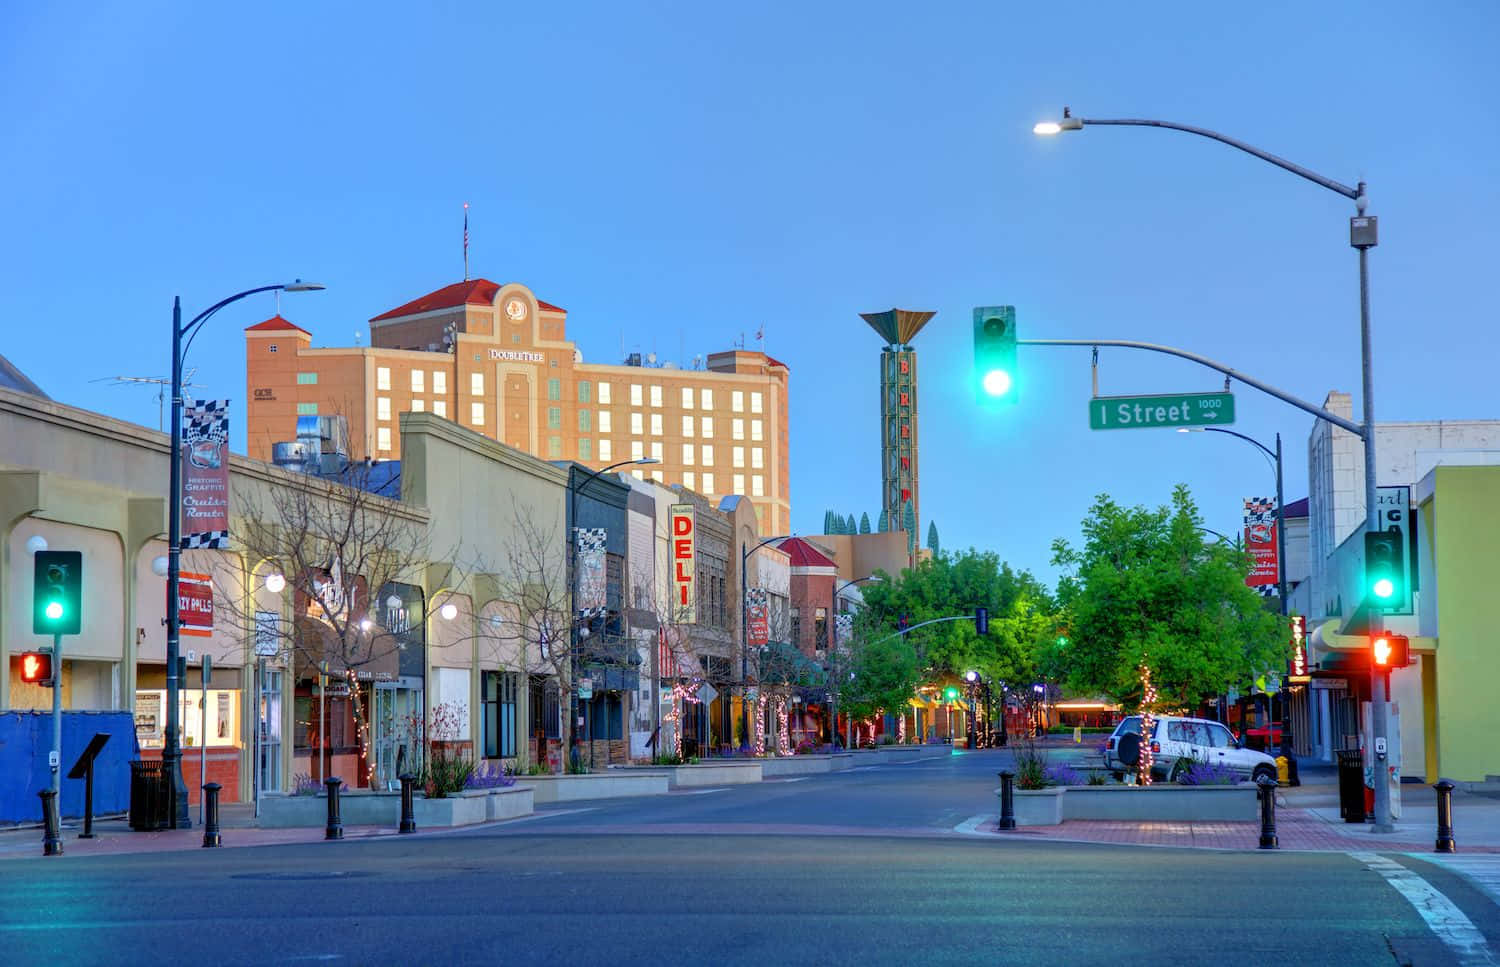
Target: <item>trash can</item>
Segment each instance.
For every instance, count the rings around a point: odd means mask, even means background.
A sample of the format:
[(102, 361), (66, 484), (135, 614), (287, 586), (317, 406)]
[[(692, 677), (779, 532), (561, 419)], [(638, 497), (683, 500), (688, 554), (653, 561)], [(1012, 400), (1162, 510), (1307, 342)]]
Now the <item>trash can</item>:
[(1340, 814), (1345, 823), (1364, 823), (1366, 815), (1365, 804), (1362, 754), (1358, 749), (1337, 751), (1337, 762)]
[(129, 825), (135, 831), (156, 831), (168, 828), (170, 817), (170, 801), (171, 789), (164, 763), (158, 760), (136, 760), (130, 762), (130, 777)]

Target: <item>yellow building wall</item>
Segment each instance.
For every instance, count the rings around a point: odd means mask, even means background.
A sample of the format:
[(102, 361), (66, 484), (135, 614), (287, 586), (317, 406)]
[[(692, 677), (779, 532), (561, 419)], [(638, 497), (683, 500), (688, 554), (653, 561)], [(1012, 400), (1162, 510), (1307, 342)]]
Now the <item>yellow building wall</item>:
[(1500, 750), (1494, 739), (1500, 732), (1500, 703), (1495, 702), (1495, 689), (1500, 680), (1500, 650), (1494, 636), (1495, 573), (1500, 562), (1500, 515), (1495, 512), (1500, 493), (1500, 467), (1437, 467), (1431, 514), (1434, 572), (1437, 576), (1438, 640), (1435, 681), (1438, 771), (1443, 777), (1458, 781), (1481, 781), (1487, 773), (1500, 773)]

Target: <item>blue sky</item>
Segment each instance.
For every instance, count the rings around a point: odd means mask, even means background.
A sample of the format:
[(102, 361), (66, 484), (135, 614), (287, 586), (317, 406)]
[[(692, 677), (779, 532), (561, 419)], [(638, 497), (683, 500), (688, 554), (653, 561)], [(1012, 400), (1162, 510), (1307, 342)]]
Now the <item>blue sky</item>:
[[(1496, 340), (1487, 283), (1500, 211), (1500, 60), (1493, 56), (1500, 6), (1475, 2), (1420, 6), (1392, 3), (1259, 4), (1252, 10), (1185, 4), (490, 4), (256, 4), (9, 4), (0, 9), (0, 222), (0, 350), (58, 400), (156, 426), (152, 391), (93, 380), (167, 373), (171, 297), (193, 312), (239, 289), (298, 276), (326, 282), (328, 292), (284, 298), (283, 311), (324, 345), (350, 345), (371, 316), (461, 277), (461, 203), (470, 202), (473, 275), (521, 282), (570, 311), (570, 330), (589, 360), (618, 361), (621, 344), (672, 359), (723, 349), (764, 324), (767, 350), (792, 366), (792, 511), (799, 532), (820, 530), (825, 509), (877, 512), (877, 339), (857, 314), (897, 306), (938, 312), (920, 338), (922, 507), (949, 546), (978, 545), (1047, 577), (1050, 540), (1073, 537), (1095, 493), (1156, 505), (1185, 481), (1214, 529), (1235, 530), (1241, 497), (1269, 491), (1273, 476), (1253, 449), (1230, 438), (1157, 431), (1090, 432), (1088, 350), (1024, 349), (1021, 403), (999, 414), (978, 413), (968, 381), (972, 306), (1014, 303), (1023, 338), (1123, 338), (1178, 345), (1231, 364), (1310, 400), (1359, 388), (1357, 273), (1345, 199), (1224, 146), (1168, 131), (1096, 128), (1043, 140), (1030, 127), (1069, 104), (1079, 116), (1162, 118), (1219, 129), (1347, 183), (1366, 179), (1383, 238), (1371, 261), (1378, 417), (1385, 420), (1496, 417)], [(269, 296), (220, 313), (192, 350), (201, 395), (244, 396), (243, 328), (274, 311)], [(1102, 394), (1190, 392), (1220, 387), (1216, 374), (1163, 356), (1103, 350)], [(1288, 500), (1305, 496), (1308, 417), (1241, 385), (1235, 428), (1269, 443), (1284, 435)]]

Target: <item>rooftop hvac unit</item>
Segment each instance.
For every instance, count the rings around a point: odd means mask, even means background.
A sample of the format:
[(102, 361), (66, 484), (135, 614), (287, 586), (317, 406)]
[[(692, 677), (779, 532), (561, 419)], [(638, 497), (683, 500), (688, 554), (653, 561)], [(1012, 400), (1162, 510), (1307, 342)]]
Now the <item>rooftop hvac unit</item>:
[(306, 461), (307, 453), (305, 443), (299, 440), (274, 443), (272, 447), (272, 462), (277, 466), (290, 471), (301, 471)]
[(629, 354), (625, 361), (625, 365), (629, 366), (640, 367), (642, 364), (642, 356), (639, 352)]

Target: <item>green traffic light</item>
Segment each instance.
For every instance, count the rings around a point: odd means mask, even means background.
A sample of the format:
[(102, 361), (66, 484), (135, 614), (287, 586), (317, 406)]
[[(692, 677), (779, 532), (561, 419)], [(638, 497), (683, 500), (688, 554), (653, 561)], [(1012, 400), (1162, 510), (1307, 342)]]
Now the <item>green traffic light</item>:
[(51, 601), (46, 604), (44, 611), (47, 618), (54, 621), (58, 620), (63, 616), (64, 608), (61, 602), (57, 601)]
[(1008, 393), (1012, 386), (1012, 378), (1008, 372), (999, 369), (987, 372), (984, 376), (982, 382), (985, 392), (991, 396), (999, 397)]
[(1014, 306), (1009, 306), (975, 307), (973, 314), (973, 333), (975, 393), (981, 403), (1012, 404), (1016, 402), (1018, 386), (1017, 333)]
[(1389, 599), (1394, 593), (1394, 584), (1389, 578), (1380, 578), (1374, 584), (1372, 590), (1377, 597), (1383, 599)]

